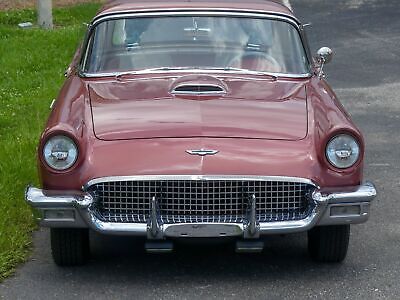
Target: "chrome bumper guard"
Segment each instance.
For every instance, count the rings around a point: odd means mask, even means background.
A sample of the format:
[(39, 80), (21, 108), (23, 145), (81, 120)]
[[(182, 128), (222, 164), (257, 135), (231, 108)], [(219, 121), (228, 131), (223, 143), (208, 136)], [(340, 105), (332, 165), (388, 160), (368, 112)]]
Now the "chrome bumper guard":
[(261, 235), (299, 232), (306, 231), (315, 226), (347, 224), (356, 224), (366, 222), (369, 216), (370, 202), (376, 197), (376, 189), (372, 183), (366, 182), (353, 192), (341, 192), (324, 195), (317, 190), (313, 193), (312, 197), (316, 205), (312, 213), (306, 219), (291, 221), (267, 222), (258, 223), (256, 219), (255, 202), (254, 195), (250, 202), (250, 208), (244, 223), (194, 223), (162, 224), (158, 211), (158, 206), (155, 196), (151, 201), (151, 216), (148, 224), (138, 223), (107, 223), (98, 219), (92, 209), (94, 200), (90, 194), (86, 193), (67, 195), (53, 191), (49, 192), (32, 187), (27, 188), (25, 198), (30, 205), (41, 212), (41, 225), (46, 227), (79, 228), (90, 228), (103, 234), (135, 235), (146, 236), (150, 239), (161, 239), (167, 237), (215, 237), (236, 236), (246, 238), (257, 238)]

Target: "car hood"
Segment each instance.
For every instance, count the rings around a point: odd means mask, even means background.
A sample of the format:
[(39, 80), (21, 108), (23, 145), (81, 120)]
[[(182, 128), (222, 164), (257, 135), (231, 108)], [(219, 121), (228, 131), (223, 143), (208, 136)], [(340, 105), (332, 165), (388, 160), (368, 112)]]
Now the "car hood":
[[(177, 138), (200, 137), (229, 138), (271, 139), (280, 140), (301, 140), (307, 135), (307, 100), (304, 80), (287, 80), (261, 79), (256, 76), (252, 78), (225, 77), (220, 78), (203, 75), (205, 76), (173, 76), (153, 78), (132, 78), (121, 80), (103, 80), (93, 81), (88, 83), (95, 134), (98, 139), (107, 140), (117, 140), (155, 138)], [(223, 93), (182, 93), (174, 93), (174, 88), (185, 85), (192, 87), (209, 86), (222, 88)]]

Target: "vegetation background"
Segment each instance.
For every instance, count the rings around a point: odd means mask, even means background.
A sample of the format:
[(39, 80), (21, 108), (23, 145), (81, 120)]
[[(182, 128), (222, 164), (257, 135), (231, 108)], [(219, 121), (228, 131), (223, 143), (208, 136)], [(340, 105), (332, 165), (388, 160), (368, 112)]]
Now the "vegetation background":
[[(33, 8), (38, 0), (0, 0), (0, 10), (13, 9), (20, 9)], [(53, 5), (56, 7), (68, 6), (81, 3), (98, 2), (102, 1), (100, 0), (53, 0)]]
[(48, 31), (37, 28), (23, 29), (18, 28), (19, 23), (28, 21), (34, 23), (37, 19), (33, 0), (0, 0), (0, 281), (11, 274), (17, 265), (25, 260), (29, 254), (31, 245), (31, 235), (36, 226), (34, 215), (24, 200), (24, 190), (29, 183), (38, 184), (36, 165), (36, 149), (40, 135), (50, 111), (49, 107), (53, 99), (56, 98), (64, 79), (63, 75), (76, 49), (83, 37), (86, 29), (83, 23), (89, 22), (101, 5), (98, 1), (70, 0), (64, 0), (54, 1), (55, 7), (53, 11), (55, 26), (54, 30)]

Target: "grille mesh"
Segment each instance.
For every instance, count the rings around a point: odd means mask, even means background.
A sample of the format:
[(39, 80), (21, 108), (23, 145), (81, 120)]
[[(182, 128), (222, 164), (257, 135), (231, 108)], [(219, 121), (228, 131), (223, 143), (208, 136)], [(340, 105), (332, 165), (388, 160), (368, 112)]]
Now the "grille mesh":
[(149, 217), (151, 198), (156, 197), (159, 207), (160, 216), (163, 223), (201, 222), (242, 222), (246, 215), (250, 197), (253, 193), (256, 197), (257, 219), (261, 222), (266, 222), (304, 219), (309, 215), (314, 207), (310, 194), (314, 187), (306, 183), (271, 181), (207, 180), (152, 180), (150, 181), (119, 181), (98, 183), (91, 186), (87, 190), (96, 198), (96, 211), (99, 218), (103, 221), (109, 222), (140, 223), (146, 223)]

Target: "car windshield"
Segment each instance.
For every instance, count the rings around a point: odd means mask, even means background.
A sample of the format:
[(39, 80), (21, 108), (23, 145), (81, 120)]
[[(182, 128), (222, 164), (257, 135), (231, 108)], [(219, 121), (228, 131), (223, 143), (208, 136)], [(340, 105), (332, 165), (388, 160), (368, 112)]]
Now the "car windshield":
[(213, 16), (162, 16), (158, 17), (143, 17), (116, 19), (105, 21), (97, 25), (89, 43), (84, 72), (93, 74), (100, 73), (131, 72), (158, 68), (166, 70), (184, 68), (203, 69), (235, 69), (284, 74), (307, 74), (309, 70), (304, 48), (297, 29), (289, 23), (284, 21), (264, 18)]

